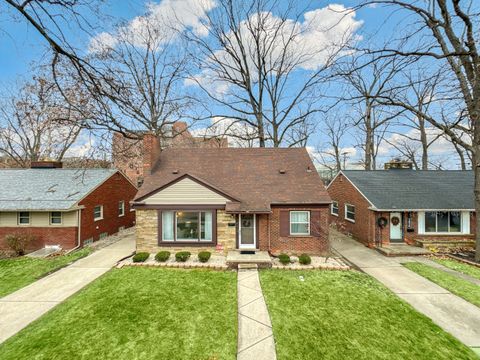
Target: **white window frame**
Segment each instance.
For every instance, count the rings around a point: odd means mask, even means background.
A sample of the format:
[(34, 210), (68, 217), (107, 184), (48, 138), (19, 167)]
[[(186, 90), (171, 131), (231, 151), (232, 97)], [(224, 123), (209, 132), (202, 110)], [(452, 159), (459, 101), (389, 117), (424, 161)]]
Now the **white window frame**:
[[(98, 221), (103, 220), (104, 217), (102, 216), (104, 215), (103, 212), (103, 205), (95, 205), (93, 211), (94, 221)], [(94, 210), (98, 207), (100, 207), (100, 217), (96, 217), (95, 215), (96, 211)]]
[[(292, 236), (310, 236), (311, 232), (310, 225), (310, 215), (311, 217), (310, 211), (306, 210), (298, 210), (294, 211), (290, 211), (289, 216), (289, 234)], [(292, 232), (292, 224), (307, 224), (308, 228), (308, 232), (304, 233), (296, 233)], [(293, 222), (292, 219), (292, 214), (295, 213), (304, 213), (306, 212), (307, 214), (307, 222)]]
[[(355, 223), (356, 211), (356, 207), (354, 205), (346, 203), (344, 207), (344, 216), (345, 220), (349, 221), (350, 222)], [(348, 209), (347, 211), (348, 206), (353, 207), (353, 209), (354, 219), (349, 218), (348, 215)], [(351, 211), (350, 212), (351, 214)]]
[[(421, 216), (423, 221), (421, 222), (422, 226), (421, 230), (421, 234), (426, 235), (451, 235), (470, 234), (470, 228), (465, 229), (464, 217), (465, 212), (461, 211), (443, 210), (445, 211), (425, 211), (418, 215)], [(436, 214), (436, 229), (438, 229), (438, 212), (448, 212), (448, 226), (450, 229), (450, 212), (460, 212), (460, 232), (437, 232), (439, 231), (431, 232), (426, 232), (426, 224), (425, 220), (427, 212), (432, 212)]]
[[(59, 211), (58, 211), (53, 211), (49, 213), (49, 221), (50, 225), (55, 226), (59, 226), (63, 224), (63, 213)], [(53, 223), (52, 221), (53, 213), (57, 213), (58, 212), (60, 215), (60, 223)]]
[[(330, 206), (331, 210), (331, 215), (337, 216), (338, 218), (339, 214), (339, 206), (338, 201), (332, 201), (331, 208)], [(336, 212), (337, 210), (336, 214), (333, 210), (334, 210), (334, 204), (336, 204)]]
[[(29, 226), (31, 223), (31, 212), (27, 211), (22, 211), (17, 213), (17, 224), (20, 226)], [(22, 223), (20, 222), (21, 214), (23, 213), (27, 213), (28, 215), (28, 223)]]
[[(123, 217), (125, 214), (125, 202), (126, 201), (122, 200), (118, 202), (118, 210), (119, 212), (118, 217)], [(120, 210), (121, 208), (121, 212), (120, 214)]]

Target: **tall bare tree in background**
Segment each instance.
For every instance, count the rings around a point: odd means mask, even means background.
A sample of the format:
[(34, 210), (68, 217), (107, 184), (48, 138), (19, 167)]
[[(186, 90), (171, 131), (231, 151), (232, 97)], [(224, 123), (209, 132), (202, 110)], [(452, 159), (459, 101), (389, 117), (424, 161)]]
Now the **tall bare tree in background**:
[[(402, 41), (407, 45), (401, 49), (397, 46), (379, 48), (372, 48), (369, 52), (375, 54), (379, 60), (391, 56), (400, 56), (413, 59), (424, 59), (450, 72), (461, 94), (465, 109), (465, 115), (462, 122), (457, 121), (454, 127), (447, 125), (429, 117), (424, 117), (432, 125), (443, 131), (447, 135), (458, 145), (471, 151), (475, 176), (474, 192), (476, 213), (480, 214), (480, 60), (479, 47), (480, 15), (478, 2), (473, 1), (445, 0), (432, 0), (424, 2), (410, 2), (398, 0), (375, 0), (363, 2), (360, 6), (365, 6), (373, 4), (387, 6), (406, 15), (401, 27), (404, 29)], [(480, 217), (477, 216), (476, 237), (476, 260), (480, 262)], [(468, 137), (462, 138), (459, 134), (463, 130), (473, 132), (472, 143), (468, 141)], [(409, 19), (415, 19), (413, 24), (408, 23)], [(420, 35), (423, 41), (418, 41)]]
[[(192, 57), (196, 59), (198, 72), (192, 75), (191, 83), (200, 87), (214, 104), (222, 108), (221, 112), (213, 115), (232, 119), (236, 122), (245, 123), (256, 130), (259, 147), (286, 145), (290, 146), (303, 145), (312, 132), (314, 125), (313, 116), (322, 110), (319, 104), (320, 94), (319, 89), (336, 59), (345, 53), (345, 48), (353, 39), (357, 24), (351, 26), (341, 27), (344, 15), (330, 11), (331, 21), (327, 21), (326, 17), (317, 18), (305, 16), (306, 20), (300, 25), (304, 12), (294, 1), (260, 0), (239, 1), (231, 0), (218, 0), (218, 7), (209, 13), (204, 27), (209, 36), (200, 36), (191, 31), (186, 34), (187, 39), (192, 45)], [(324, 31), (326, 40), (323, 45), (309, 40), (307, 34), (311, 31)], [(326, 22), (321, 30), (317, 30), (318, 22)], [(342, 29), (336, 33), (336, 25)]]
[(5, 89), (0, 108), (0, 153), (9, 164), (21, 167), (28, 167), (32, 161), (36, 161), (47, 158), (61, 162), (67, 152), (75, 142), (82, 129), (82, 123), (86, 120), (83, 115), (75, 110), (78, 106), (87, 108), (87, 100), (78, 89), (73, 88), (65, 91), (70, 100), (66, 102), (52, 78), (47, 76), (35, 76), (33, 80), (23, 85), (17, 92), (12, 94), (10, 90)]

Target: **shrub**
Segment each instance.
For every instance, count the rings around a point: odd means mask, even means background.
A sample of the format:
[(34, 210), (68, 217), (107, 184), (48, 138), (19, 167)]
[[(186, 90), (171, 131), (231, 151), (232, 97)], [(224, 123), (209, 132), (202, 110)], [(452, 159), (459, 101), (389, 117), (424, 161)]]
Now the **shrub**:
[(198, 253), (198, 258), (200, 262), (205, 263), (210, 259), (211, 255), (211, 253), (207, 251), (203, 251)]
[(175, 254), (175, 258), (177, 262), (186, 262), (191, 255), (191, 253), (187, 251), (182, 251)]
[(299, 256), (299, 263), (303, 265), (309, 265), (311, 262), (311, 258), (310, 256), (306, 254), (303, 254)]
[(133, 260), (134, 264), (135, 263), (143, 262), (147, 260), (150, 254), (147, 252), (139, 252), (134, 255), (132, 260)]
[(165, 262), (169, 259), (170, 255), (171, 255), (169, 251), (159, 251), (155, 256), (155, 260), (159, 262)]
[(286, 265), (290, 263), (290, 259), (289, 255), (285, 254), (280, 254), (278, 257), (279, 261), (284, 265)]
[(25, 251), (29, 244), (36, 240), (36, 237), (30, 234), (14, 233), (16, 234), (9, 234), (5, 236), (5, 240), (8, 247), (15, 252), (16, 255), (21, 256), (25, 254)]

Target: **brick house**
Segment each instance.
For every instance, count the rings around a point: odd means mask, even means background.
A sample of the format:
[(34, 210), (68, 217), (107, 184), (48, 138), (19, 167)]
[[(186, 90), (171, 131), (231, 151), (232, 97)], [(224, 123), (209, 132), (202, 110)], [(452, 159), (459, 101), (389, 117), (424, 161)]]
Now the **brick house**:
[[(113, 133), (112, 146), (112, 153), (113, 167), (123, 172), (136, 186), (140, 186), (143, 182), (144, 176), (144, 164), (149, 161), (147, 158), (151, 157), (155, 158), (155, 150), (171, 147), (205, 148), (219, 148), (228, 147), (228, 142), (226, 137), (218, 136), (202, 137), (204, 136), (193, 136), (189, 130), (186, 122), (175, 122), (165, 132), (164, 136), (156, 136), (150, 133), (144, 132), (137, 132), (129, 138), (120, 133)], [(153, 150), (152, 143), (156, 145), (161, 144), (159, 148)]]
[(226, 252), (230, 250), (267, 251), (277, 254), (283, 252), (294, 254), (306, 253), (319, 254), (328, 251), (328, 223), (330, 199), (320, 178), (305, 148), (204, 148), (198, 149), (170, 148), (162, 151), (150, 170), (133, 203), (137, 216), (136, 237), (137, 251), (147, 251), (153, 253), (163, 248), (176, 250), (183, 249), (198, 251), (205, 249)]
[(71, 249), (99, 239), (104, 236), (116, 233), (120, 229), (132, 226), (135, 221), (135, 212), (130, 209), (130, 204), (138, 189), (119, 171), (111, 169), (61, 169), (62, 164), (57, 162), (37, 162), (29, 169), (0, 169), (0, 246), (1, 250), (9, 250), (4, 237), (9, 234), (26, 233), (31, 234), (35, 240), (28, 247), (29, 252), (48, 246), (59, 246), (63, 249)]
[(368, 246), (375, 247), (398, 243), (414, 244), (446, 242), (462, 244), (472, 244), (474, 239), (475, 220), (473, 190), (474, 180), (473, 171), (427, 171), (396, 168), (398, 169), (369, 171), (359, 170), (341, 170), (327, 187), (332, 203), (330, 213), (330, 223), (335, 225), (340, 231), (351, 235)]

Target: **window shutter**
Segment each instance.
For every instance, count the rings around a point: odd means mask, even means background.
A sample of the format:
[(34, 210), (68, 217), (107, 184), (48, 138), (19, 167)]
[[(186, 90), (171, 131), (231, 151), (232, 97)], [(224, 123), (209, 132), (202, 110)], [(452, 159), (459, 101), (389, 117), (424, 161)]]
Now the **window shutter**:
[(421, 211), (422, 212), (418, 212), (417, 216), (418, 222), (418, 228), (417, 230), (418, 234), (425, 234), (425, 212)]
[(315, 210), (314, 210), (310, 212), (310, 232), (311, 236), (316, 236), (316, 237), (320, 236), (321, 232), (321, 211)]
[(470, 212), (468, 211), (463, 211), (461, 216), (462, 218), (462, 233), (465, 234), (469, 234), (471, 233), (470, 228)]
[(289, 236), (290, 232), (290, 214), (288, 210), (281, 210), (280, 213), (280, 236), (283, 237)]

